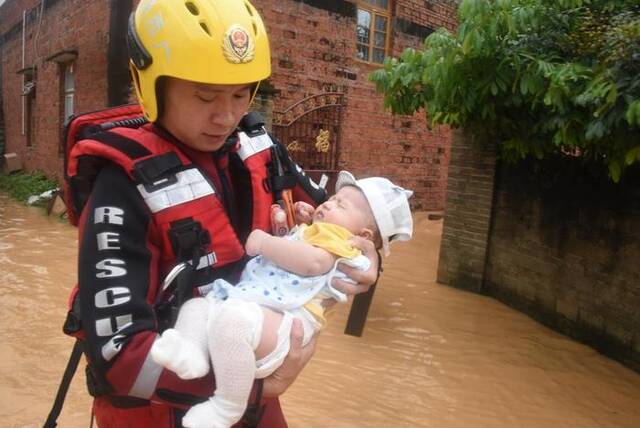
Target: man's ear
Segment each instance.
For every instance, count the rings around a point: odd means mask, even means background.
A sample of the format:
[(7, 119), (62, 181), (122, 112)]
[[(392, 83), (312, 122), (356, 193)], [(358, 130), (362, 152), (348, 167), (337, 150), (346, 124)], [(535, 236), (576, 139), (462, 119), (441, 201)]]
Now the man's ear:
[(374, 234), (372, 230), (368, 228), (364, 228), (360, 230), (360, 231), (357, 235), (364, 238), (369, 240), (374, 241)]

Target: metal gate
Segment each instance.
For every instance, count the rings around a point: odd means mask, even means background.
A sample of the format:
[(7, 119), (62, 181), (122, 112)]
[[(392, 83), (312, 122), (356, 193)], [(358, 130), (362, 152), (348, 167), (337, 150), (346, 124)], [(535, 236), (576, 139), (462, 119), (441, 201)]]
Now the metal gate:
[(286, 146), (294, 160), (305, 170), (336, 170), (340, 143), (340, 131), (344, 102), (344, 94), (337, 92), (329, 92), (305, 98), (281, 112), (273, 111), (272, 132)]

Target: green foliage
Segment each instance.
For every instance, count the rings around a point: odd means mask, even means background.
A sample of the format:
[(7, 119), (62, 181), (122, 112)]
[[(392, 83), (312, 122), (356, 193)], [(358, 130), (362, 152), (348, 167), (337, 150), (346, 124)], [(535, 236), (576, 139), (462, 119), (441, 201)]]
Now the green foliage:
[(454, 127), (464, 127), (481, 137), (498, 141), (502, 158), (515, 161), (530, 156), (541, 158), (546, 154), (559, 152), (581, 156), (584, 160), (605, 162), (613, 180), (618, 181), (626, 166), (640, 161), (640, 0), (463, 0), (458, 8), (459, 27), (454, 35), (441, 28), (427, 37), (423, 50), (406, 49), (400, 57), (385, 60), (384, 66), (369, 77), (384, 96), (384, 105), (396, 114), (412, 114), (424, 108), (431, 125), (444, 124)]
[(26, 202), (29, 196), (35, 195), (39, 195), (44, 192), (53, 189), (57, 188), (57, 183), (45, 177), (43, 173), (39, 172), (35, 172), (31, 174), (22, 173), (4, 174), (0, 174), (0, 191), (6, 192), (14, 198), (22, 202)]

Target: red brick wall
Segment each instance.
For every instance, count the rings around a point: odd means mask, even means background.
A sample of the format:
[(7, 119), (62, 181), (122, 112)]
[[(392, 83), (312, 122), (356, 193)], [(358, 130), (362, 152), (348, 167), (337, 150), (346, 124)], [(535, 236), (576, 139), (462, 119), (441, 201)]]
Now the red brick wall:
[(14, 24), (22, 21), (23, 9), (28, 11), (34, 8), (40, 4), (40, 0), (23, 0), (19, 1), (11, 0), (6, 0), (0, 8), (0, 17), (3, 17), (0, 21), (0, 34), (5, 34)]
[[(6, 135), (6, 152), (17, 152), (21, 157), (27, 170), (41, 170), (51, 177), (60, 177), (62, 172), (62, 160), (58, 152), (62, 123), (61, 90), (61, 75), (58, 63), (44, 61), (47, 57), (63, 49), (76, 48), (79, 53), (74, 66), (75, 80), (75, 112), (96, 110), (105, 106), (107, 93), (106, 74), (106, 58), (108, 38), (109, 3), (103, 0), (68, 0), (55, 2), (45, 10), (37, 39), (37, 53), (35, 44), (38, 19), (31, 20), (26, 27), (25, 64), (37, 66), (37, 79), (35, 109), (36, 122), (32, 147), (27, 147), (26, 136), (22, 136), (22, 121), (21, 98), (22, 76), (15, 73), (22, 68), (22, 30), (4, 41), (2, 58), (3, 76), (2, 84)], [(9, 0), (0, 10), (3, 17), (1, 26), (3, 34), (17, 22), (21, 24), (23, 9), (40, 8), (35, 0)]]
[[(347, 96), (338, 166), (363, 176), (383, 175), (415, 191), (413, 206), (418, 209), (443, 209), (450, 140), (450, 130), (441, 127), (429, 132), (423, 113), (412, 116), (393, 116), (383, 109), (382, 96), (375, 93), (374, 85), (368, 81), (368, 76), (377, 66), (356, 60), (355, 28), (356, 20), (293, 1), (269, 0), (255, 0), (254, 3), (264, 17), (271, 39), (273, 66), (272, 84), (281, 92), (275, 99), (275, 110), (283, 110), (300, 99), (329, 90), (345, 92)], [(395, 2), (395, 10), (399, 17), (435, 29), (436, 22), (444, 23), (454, 30), (454, 8), (449, 4), (427, 10), (425, 1), (400, 0)], [(391, 36), (391, 50), (393, 55), (399, 55), (405, 47), (420, 47), (424, 40), (395, 30)], [(447, 13), (441, 17), (437, 13)]]
[(450, 0), (400, 0), (395, 2), (395, 16), (402, 18), (420, 25), (435, 29), (440, 27), (444, 27), (451, 31), (455, 29), (457, 25), (456, 18), (457, 2)]
[[(338, 165), (359, 175), (384, 175), (416, 192), (411, 204), (417, 209), (443, 210), (451, 133), (445, 128), (427, 129), (424, 114), (394, 117), (382, 108), (382, 96), (375, 93), (374, 86), (367, 77), (377, 66), (356, 60), (355, 30), (357, 20), (292, 0), (253, 0), (262, 15), (270, 34), (273, 64), (272, 84), (278, 92), (274, 100), (274, 109), (282, 111), (292, 104), (308, 96), (332, 90), (346, 93), (346, 109), (343, 119), (340, 151)], [(77, 47), (80, 53), (76, 63), (76, 111), (88, 111), (104, 107), (107, 103), (106, 65), (108, 35), (109, 2), (95, 0), (59, 0), (46, 12), (40, 35), (39, 50), (41, 59), (62, 48)], [(41, 169), (52, 175), (59, 175), (61, 164), (58, 154), (60, 119), (59, 73), (57, 64), (38, 62), (38, 71), (36, 144), (30, 149), (26, 148), (25, 137), (20, 135), (20, 97), (21, 77), (14, 73), (19, 69), (21, 37), (19, 33), (5, 43), (3, 60), (4, 74), (3, 88), (7, 131), (7, 150), (20, 153), (28, 169)], [(402, 20), (434, 29), (443, 24), (450, 29), (455, 27), (453, 2), (399, 0), (393, 2), (393, 14)], [(397, 56), (408, 46), (420, 47), (423, 39), (395, 29), (391, 35), (391, 54)], [(23, 5), (37, 6), (37, 0), (9, 0), (11, 22), (20, 22)], [(36, 28), (33, 23), (28, 26), (27, 54), (33, 58), (33, 36)], [(3, 18), (3, 28), (10, 27)]]

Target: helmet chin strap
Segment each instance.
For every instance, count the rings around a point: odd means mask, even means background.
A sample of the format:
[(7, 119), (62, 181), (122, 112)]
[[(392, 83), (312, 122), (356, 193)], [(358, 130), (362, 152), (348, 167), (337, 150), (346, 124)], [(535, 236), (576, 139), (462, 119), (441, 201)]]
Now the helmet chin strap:
[(249, 107), (251, 107), (256, 96), (261, 83), (262, 83), (262, 81), (258, 81), (255, 85), (255, 87), (251, 96), (250, 102), (249, 103)]

